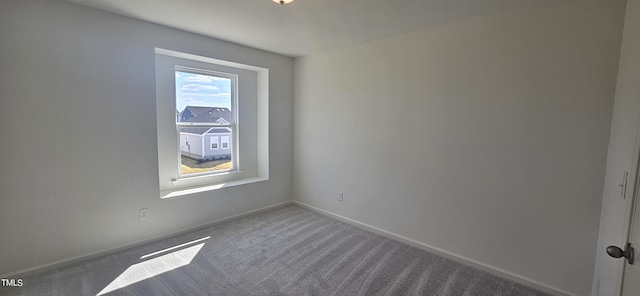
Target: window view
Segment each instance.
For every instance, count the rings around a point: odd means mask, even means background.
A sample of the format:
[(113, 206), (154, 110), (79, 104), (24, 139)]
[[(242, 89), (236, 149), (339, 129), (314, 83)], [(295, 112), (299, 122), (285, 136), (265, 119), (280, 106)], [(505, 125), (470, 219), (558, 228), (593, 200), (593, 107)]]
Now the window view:
[(175, 74), (176, 96), (176, 123), (179, 140), (181, 158), (179, 171), (181, 176), (200, 174), (208, 174), (233, 169), (233, 159), (232, 142), (235, 123), (232, 103), (233, 89), (235, 82), (234, 76), (225, 77), (223, 73), (212, 73), (204, 70), (176, 68)]

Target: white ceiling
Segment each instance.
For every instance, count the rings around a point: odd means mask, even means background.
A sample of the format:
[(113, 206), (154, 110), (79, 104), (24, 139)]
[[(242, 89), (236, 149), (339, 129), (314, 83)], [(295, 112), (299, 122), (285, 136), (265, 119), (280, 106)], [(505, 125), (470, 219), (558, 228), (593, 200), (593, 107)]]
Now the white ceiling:
[(297, 0), (283, 7), (269, 0), (70, 0), (66, 0), (71, 2), (187, 31), (290, 56), (299, 56), (306, 55), (318, 50), (334, 48), (376, 39), (391, 35), (410, 31), (526, 5), (541, 0)]

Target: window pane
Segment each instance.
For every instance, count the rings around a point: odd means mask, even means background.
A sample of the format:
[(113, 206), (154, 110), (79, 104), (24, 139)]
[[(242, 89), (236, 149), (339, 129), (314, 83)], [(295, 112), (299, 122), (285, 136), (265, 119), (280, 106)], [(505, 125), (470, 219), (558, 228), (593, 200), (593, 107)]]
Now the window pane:
[(219, 143), (218, 138), (220, 137), (216, 136), (212, 136), (214, 137), (210, 137), (210, 143), (211, 149), (218, 149), (218, 141)]
[[(233, 124), (232, 103), (232, 79), (220, 76), (205, 74), (196, 70), (194, 72), (175, 70), (176, 94), (176, 123), (195, 123), (204, 124), (208, 126), (180, 127), (179, 130), (181, 161), (181, 175), (212, 172), (223, 170), (228, 170), (232, 168), (232, 152), (229, 141), (232, 135), (232, 128), (216, 126)], [(226, 138), (226, 145), (222, 140)]]
[(216, 124), (226, 125), (232, 123), (232, 112), (231, 95), (232, 83), (230, 78), (217, 76), (187, 72), (175, 70), (176, 96), (176, 121), (181, 122), (204, 123), (215, 125)]
[(229, 136), (222, 136), (221, 139), (221, 145), (222, 149), (228, 149), (229, 147)]

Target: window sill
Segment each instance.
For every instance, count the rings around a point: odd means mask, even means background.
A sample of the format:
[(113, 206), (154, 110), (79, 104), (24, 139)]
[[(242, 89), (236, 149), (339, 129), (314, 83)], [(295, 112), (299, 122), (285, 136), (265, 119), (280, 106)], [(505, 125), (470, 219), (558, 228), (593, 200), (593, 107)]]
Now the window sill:
[(187, 195), (216, 190), (236, 186), (265, 181), (266, 181), (270, 178), (264, 177), (253, 177), (249, 178), (239, 179), (222, 183), (216, 184), (210, 184), (204, 185), (185, 188), (163, 191), (160, 192), (161, 199), (172, 198)]

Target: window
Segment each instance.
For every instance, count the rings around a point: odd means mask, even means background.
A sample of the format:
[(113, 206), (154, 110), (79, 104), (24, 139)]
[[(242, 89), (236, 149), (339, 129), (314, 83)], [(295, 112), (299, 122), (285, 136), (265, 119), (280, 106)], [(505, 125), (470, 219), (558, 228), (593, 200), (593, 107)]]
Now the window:
[[(216, 72), (203, 69), (175, 66), (175, 97), (178, 114), (176, 122), (177, 138), (185, 137), (185, 145), (180, 145), (180, 159), (179, 178), (201, 175), (212, 174), (224, 171), (232, 171), (236, 169), (234, 165), (235, 151), (229, 149), (230, 140), (236, 132), (235, 122), (236, 114), (236, 95), (237, 75), (228, 73)], [(218, 138), (222, 138), (222, 148), (230, 151), (218, 151)], [(186, 136), (191, 136), (192, 146), (187, 141)], [(209, 139), (209, 145), (205, 142)]]
[(162, 49), (156, 49), (156, 98), (159, 177), (161, 197), (171, 197), (196, 192), (259, 181), (268, 180), (268, 69), (189, 54)]
[(222, 136), (221, 139), (221, 145), (222, 149), (228, 149), (229, 147), (229, 136)]
[(218, 137), (216, 136), (212, 136), (211, 138), (210, 136), (210, 142), (212, 151), (213, 150), (218, 149)]

